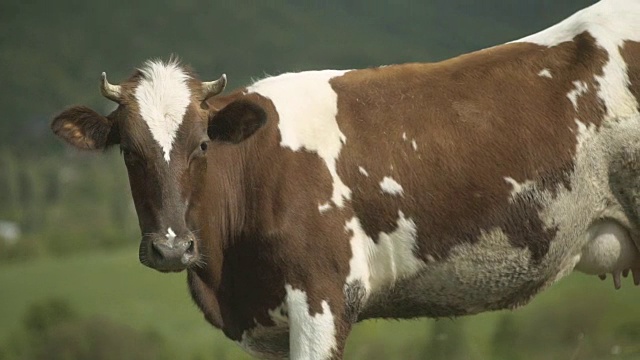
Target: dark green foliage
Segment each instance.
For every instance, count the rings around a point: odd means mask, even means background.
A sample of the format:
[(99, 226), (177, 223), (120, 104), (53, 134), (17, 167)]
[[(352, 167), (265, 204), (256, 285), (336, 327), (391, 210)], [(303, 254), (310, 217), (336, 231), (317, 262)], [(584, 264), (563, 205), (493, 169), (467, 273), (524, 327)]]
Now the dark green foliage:
[(64, 323), (50, 330), (40, 341), (33, 359), (42, 360), (80, 360), (84, 359), (105, 360), (160, 360), (170, 358), (161, 338), (157, 334), (140, 332), (128, 326), (116, 323), (104, 318), (95, 317), (78, 321)]
[(45, 360), (81, 360), (85, 359), (102, 360), (160, 360), (172, 358), (161, 336), (154, 332), (142, 332), (102, 317), (81, 318), (66, 300), (51, 298), (31, 305), (28, 309), (24, 319), (24, 333), (15, 334), (0, 353), (0, 359)]
[(136, 243), (139, 232), (130, 194), (127, 176), (122, 161), (116, 152), (106, 155), (71, 152), (67, 157), (62, 154), (44, 154), (38, 158), (21, 158), (9, 152), (0, 153), (0, 161), (9, 165), (6, 172), (0, 172), (0, 183), (6, 183), (13, 192), (4, 195), (7, 201), (0, 201), (0, 220), (8, 220), (17, 223), (22, 231), (22, 237), (14, 244), (6, 243), (0, 236), (0, 259), (19, 259), (40, 254), (62, 254), (98, 248), (108, 248)]
[(75, 312), (71, 307), (69, 303), (61, 299), (53, 298), (44, 301), (35, 303), (31, 305), (26, 314), (24, 320), (24, 325), (26, 330), (29, 335), (35, 338), (41, 337), (48, 333), (52, 328), (60, 325), (60, 324), (74, 320), (77, 316)]
[(3, 204), (2, 209), (5, 216), (15, 216), (20, 211), (19, 204), (19, 192), (20, 187), (19, 172), (18, 170), (19, 164), (15, 156), (14, 156), (7, 150), (0, 152), (0, 188), (5, 190), (0, 192), (0, 204)]
[(20, 149), (20, 153), (39, 153), (43, 147), (56, 144), (47, 126), (54, 113), (73, 103), (90, 105), (102, 113), (113, 106), (100, 96), (98, 89), (99, 74), (106, 70), (114, 83), (120, 81), (145, 59), (178, 54), (209, 80), (225, 72), (229, 75), (231, 89), (241, 86), (251, 79), (280, 72), (319, 68), (355, 68), (413, 61), (433, 61), (508, 41), (546, 27), (595, 1), (591, 0), (539, 1), (518, 2), (498, 0), (475, 1), (415, 0), (384, 1), (336, 0), (317, 2), (302, 2), (295, 0), (277, 0), (268, 2), (207, 0), (158, 1), (144, 0), (133, 2), (123, 0), (103, 1), (64, 0), (55, 2), (6, 0), (0, 4), (0, 106), (3, 115), (0, 121), (0, 143)]

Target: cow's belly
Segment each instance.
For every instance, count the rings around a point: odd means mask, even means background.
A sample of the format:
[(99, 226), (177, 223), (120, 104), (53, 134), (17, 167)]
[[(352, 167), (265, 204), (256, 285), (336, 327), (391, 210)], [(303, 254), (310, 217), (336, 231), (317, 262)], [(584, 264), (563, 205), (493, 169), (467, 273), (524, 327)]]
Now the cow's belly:
[[(437, 258), (428, 252), (429, 246), (418, 247), (419, 242), (424, 242), (413, 219), (399, 211), (396, 229), (388, 233), (380, 233), (376, 243), (365, 234), (356, 217), (346, 224), (352, 234), (351, 243), (352, 255), (347, 287), (362, 287), (366, 295), (362, 304), (353, 307), (359, 310), (359, 319), (382, 317), (400, 318), (460, 316), (484, 311), (515, 307), (525, 304), (538, 292), (572, 271), (578, 261), (592, 214), (587, 213), (574, 216), (567, 211), (566, 204), (576, 206), (573, 198), (579, 198), (587, 209), (593, 208), (593, 198), (567, 192), (553, 198), (545, 196), (527, 196), (540, 204), (537, 214), (544, 226), (531, 227), (527, 219), (516, 216), (524, 212), (517, 212), (511, 217), (504, 215), (512, 226), (521, 226), (521, 231), (509, 231), (502, 225), (479, 231), (472, 242), (462, 238), (445, 255)], [(544, 240), (544, 251), (535, 252), (541, 245), (529, 243)], [(527, 241), (512, 238), (519, 235), (528, 236)], [(545, 232), (538, 235), (529, 233), (532, 231)], [(450, 234), (444, 234), (443, 238), (450, 238)]]
[(512, 246), (505, 242), (504, 235), (498, 231), (486, 234), (478, 244), (461, 246), (453, 251), (449, 259), (441, 262), (426, 263), (414, 274), (371, 290), (359, 319), (386, 317), (392, 318), (443, 317), (467, 315), (486, 311), (517, 307), (525, 304), (539, 292), (575, 269), (590, 274), (613, 273), (617, 278), (624, 269), (640, 270), (640, 253), (625, 228), (615, 221), (598, 221), (579, 235), (560, 236), (553, 241), (549, 253), (539, 262), (532, 261), (529, 250)]
[(485, 311), (512, 308), (523, 305), (540, 291), (573, 269), (579, 257), (569, 254), (550, 254), (538, 263), (532, 261), (528, 250), (511, 247), (497, 248), (492, 249), (472, 246), (457, 249), (447, 261), (429, 263), (413, 275), (400, 279), (386, 286), (371, 290), (359, 319), (378, 318), (448, 317), (475, 314)]
[(497, 229), (483, 235), (478, 243), (461, 245), (453, 249), (450, 255), (446, 260), (423, 263), (419, 270), (378, 287), (372, 287), (363, 307), (359, 319), (378, 317), (409, 318), (426, 316), (431, 317), (443, 317), (467, 315), (492, 310), (517, 307), (525, 304), (537, 293), (573, 270), (580, 258), (577, 243), (574, 239), (560, 237), (554, 240), (547, 255), (539, 261), (532, 260), (531, 253), (528, 248), (521, 248), (511, 245), (503, 232)]

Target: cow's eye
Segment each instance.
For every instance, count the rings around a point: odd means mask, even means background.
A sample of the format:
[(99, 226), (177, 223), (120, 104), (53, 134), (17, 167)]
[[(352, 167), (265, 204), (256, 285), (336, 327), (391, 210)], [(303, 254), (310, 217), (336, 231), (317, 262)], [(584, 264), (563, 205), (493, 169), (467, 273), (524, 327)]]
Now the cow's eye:
[(202, 159), (206, 158), (206, 153), (208, 149), (209, 145), (209, 141), (208, 140), (206, 141), (202, 141), (198, 147), (196, 147), (190, 155), (188, 161), (189, 165), (191, 165), (192, 161), (196, 159)]

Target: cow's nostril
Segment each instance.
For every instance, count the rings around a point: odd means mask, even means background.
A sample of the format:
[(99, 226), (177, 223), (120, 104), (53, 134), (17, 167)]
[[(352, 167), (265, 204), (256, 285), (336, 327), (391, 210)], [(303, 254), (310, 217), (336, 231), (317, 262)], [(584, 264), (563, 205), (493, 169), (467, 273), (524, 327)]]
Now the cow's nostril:
[(197, 246), (195, 236), (188, 234), (183, 237), (176, 236), (170, 239), (158, 236), (148, 241), (152, 244), (148, 244), (147, 253), (142, 255), (141, 262), (146, 265), (161, 271), (181, 271), (185, 269), (198, 259)]
[(189, 240), (188, 243), (187, 249), (184, 251), (187, 253), (193, 253), (195, 249), (195, 244), (193, 240)]

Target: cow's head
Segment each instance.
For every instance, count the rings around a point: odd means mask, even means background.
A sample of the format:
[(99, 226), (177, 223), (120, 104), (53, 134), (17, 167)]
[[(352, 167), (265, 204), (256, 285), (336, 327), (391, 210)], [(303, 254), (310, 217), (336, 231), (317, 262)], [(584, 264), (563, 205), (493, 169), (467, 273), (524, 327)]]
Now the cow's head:
[(207, 100), (223, 91), (226, 84), (226, 76), (211, 82), (200, 82), (192, 72), (172, 60), (168, 63), (148, 62), (125, 82), (120, 85), (112, 85), (107, 81), (106, 74), (102, 73), (101, 90), (103, 95), (120, 106), (106, 117), (84, 106), (71, 107), (60, 114), (53, 120), (52, 129), (57, 135), (76, 148), (87, 150), (102, 150), (114, 145), (119, 145), (127, 168), (132, 193), (142, 234), (140, 249), (140, 259), (143, 264), (161, 271), (180, 271), (200, 261), (197, 236), (187, 223), (186, 215), (193, 202), (194, 188), (203, 185), (209, 147), (213, 141), (237, 143), (247, 138), (264, 123), (264, 112), (256, 106), (235, 102), (220, 110), (211, 108), (207, 104)]

